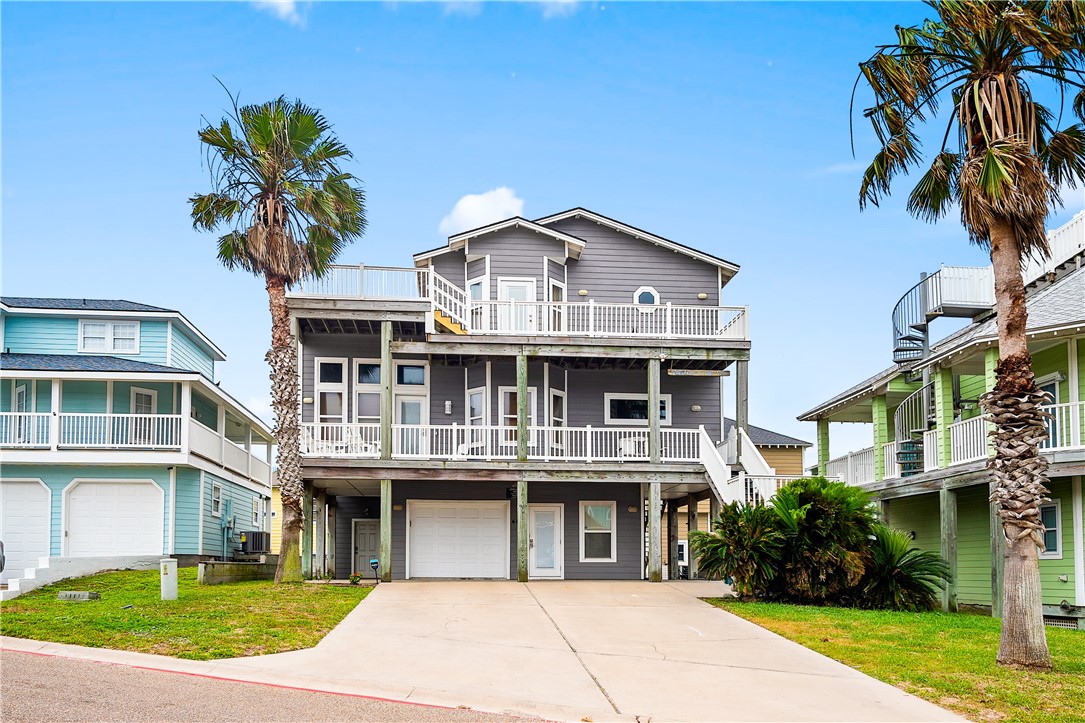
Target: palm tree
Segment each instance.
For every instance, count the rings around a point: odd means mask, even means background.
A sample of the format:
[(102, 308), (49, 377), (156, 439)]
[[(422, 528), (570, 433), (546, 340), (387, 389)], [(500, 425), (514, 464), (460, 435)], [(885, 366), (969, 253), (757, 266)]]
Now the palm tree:
[(280, 97), (268, 103), (239, 107), (236, 98), (231, 98), (233, 111), (216, 126), (208, 124), (200, 131), (214, 190), (189, 198), (194, 228), (209, 231), (225, 230), (218, 240), (218, 258), (227, 268), (244, 270), (265, 279), (271, 315), (271, 347), (265, 357), (269, 365), (277, 451), (277, 475), (283, 507), (281, 546), (275, 581), (301, 581), (300, 551), (303, 488), (299, 451), (298, 381), (295, 348), (286, 301), (286, 289), (304, 278), (322, 275), (344, 247), (362, 235), (366, 226), (364, 195), (352, 174), (344, 172), (339, 165), (353, 156), (331, 131), (331, 126), (317, 109)]
[[(990, 464), (994, 502), (1006, 535), (1002, 632), (998, 662), (1047, 669), (1051, 665), (1043, 626), (1038, 554), (1043, 544), (1038, 505), (1045, 499), (1046, 462), (1036, 449), (1046, 435), (1044, 413), (1037, 408), (1046, 398), (1036, 388), (1026, 341), (1026, 308), (1021, 266), (1026, 257), (1049, 254), (1044, 224), (1048, 211), (1061, 205), (1059, 190), (1085, 181), (1085, 131), (1079, 121), (1058, 131), (1067, 97), (1076, 120), (1085, 122), (1085, 4), (1084, 0), (1020, 2), (963, 0), (929, 2), (937, 16), (916, 27), (897, 27), (897, 42), (881, 47), (860, 66), (860, 77), (873, 91), (875, 104), (863, 113), (872, 123), (881, 147), (863, 176), (859, 207), (878, 203), (894, 179), (923, 163), (916, 129), (947, 100), (951, 105), (941, 147), (909, 196), (907, 208), (916, 217), (933, 223), (957, 204), (971, 241), (989, 249), (994, 275), (1000, 355), (995, 388), (983, 397), (984, 408), (996, 426), (994, 436), (995, 455)], [(1035, 100), (1030, 83), (1046, 87), (1059, 104), (1058, 116)]]

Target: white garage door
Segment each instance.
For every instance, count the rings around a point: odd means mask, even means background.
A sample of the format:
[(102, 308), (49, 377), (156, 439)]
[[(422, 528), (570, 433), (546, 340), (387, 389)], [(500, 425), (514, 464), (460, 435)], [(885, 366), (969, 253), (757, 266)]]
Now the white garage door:
[(44, 485), (36, 481), (2, 481), (0, 485), (0, 539), (4, 544), (6, 560), (5, 570), (0, 575), (0, 581), (5, 581), (23, 576), (25, 568), (38, 566), (38, 558), (49, 556), (50, 516), (50, 493)]
[(408, 532), (409, 562), (409, 577), (458, 578), (507, 578), (509, 574), (508, 506), (506, 502), (408, 502), (410, 524)]
[(161, 554), (163, 550), (163, 492), (154, 482), (128, 482), (84, 481), (68, 490), (67, 509), (68, 527), (67, 556), (107, 556)]

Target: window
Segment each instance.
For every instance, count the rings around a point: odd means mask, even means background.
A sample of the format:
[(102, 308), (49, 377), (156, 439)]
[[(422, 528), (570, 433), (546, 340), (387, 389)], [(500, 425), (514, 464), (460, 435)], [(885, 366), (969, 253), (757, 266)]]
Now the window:
[[(687, 565), (687, 554), (688, 544), (686, 540), (679, 540), (677, 544), (677, 561), (679, 565)], [(675, 571), (673, 579), (677, 579), (677, 571)]]
[(380, 360), (362, 359), (355, 359), (355, 382), (354, 391), (355, 395), (354, 416), (354, 421), (360, 423), (380, 423)]
[(1046, 549), (1039, 554), (1040, 559), (1062, 559), (1061, 501), (1055, 498), (1052, 503), (1041, 505), (1040, 510), (1041, 521), (1044, 527), (1043, 538)]
[(139, 321), (105, 321), (79, 320), (79, 351), (89, 353), (126, 354), (139, 354)]
[(397, 363), (396, 368), (396, 384), (400, 386), (426, 386), (426, 366), (423, 364), (415, 364)]
[(217, 517), (221, 517), (222, 513), (222, 486), (218, 483), (212, 483), (211, 500), (211, 515)]
[(640, 305), (659, 305), (659, 294), (653, 287), (647, 286), (641, 286), (633, 294), (633, 302)]
[[(1046, 392), (1051, 396), (1047, 404), (1059, 404), (1060, 400), (1060, 384), (1064, 379), (1061, 373), (1053, 373), (1036, 380), (1035, 383), (1039, 391)], [(1039, 444), (1041, 450), (1060, 446), (1066, 442), (1059, 427), (1059, 421), (1057, 417), (1046, 420), (1048, 438)]]
[(467, 393), (466, 416), (466, 423), (470, 426), (484, 426), (486, 423), (486, 408), (485, 410), (486, 391), (485, 387), (469, 389)]
[[(649, 425), (648, 414), (648, 394), (604, 393), (604, 415), (606, 424), (619, 424), (633, 426), (645, 426)], [(660, 398), (660, 424), (668, 427), (671, 423), (670, 412), (671, 407), (671, 394), (662, 394)]]
[(486, 277), (479, 277), (468, 281), (469, 301), (480, 301), (485, 300), (485, 291)]
[(600, 502), (581, 501), (580, 506), (580, 562), (616, 562), (616, 501)]
[(346, 405), (347, 377), (346, 372), (347, 360), (343, 358), (316, 358), (314, 362), (315, 368), (315, 389), (316, 407), (314, 421), (323, 424), (340, 424), (346, 421)]
[(260, 529), (260, 514), (261, 500), (257, 497), (252, 497), (252, 525), (254, 529)]

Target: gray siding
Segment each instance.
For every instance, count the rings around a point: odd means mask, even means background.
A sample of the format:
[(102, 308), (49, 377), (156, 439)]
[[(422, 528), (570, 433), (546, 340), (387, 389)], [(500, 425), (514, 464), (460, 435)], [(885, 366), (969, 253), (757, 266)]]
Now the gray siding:
[[(640, 488), (638, 483), (574, 483), (544, 484), (540, 483), (529, 486), (529, 503), (564, 503), (564, 519), (565, 579), (640, 579), (644, 541), (642, 524)], [(393, 510), (392, 547), (392, 570), (394, 579), (404, 579), (406, 572), (406, 504), (408, 500), (505, 500), (508, 485), (503, 483), (405, 482), (392, 482), (392, 503), (404, 509)], [(579, 505), (580, 501), (616, 501), (617, 531), (617, 561), (612, 563), (580, 563)], [(369, 512), (361, 515), (353, 504), (373, 506), (371, 498), (353, 498), (337, 497), (336, 576), (344, 576), (350, 564), (350, 518), (371, 516)], [(515, 543), (516, 535), (514, 506), (510, 503), (510, 578), (515, 578)], [(631, 505), (637, 509), (631, 513), (627, 511)]]
[(458, 250), (436, 256), (432, 258), (433, 268), (437, 273), (462, 289), (466, 288), (465, 279), (465, 270), (466, 258), (463, 250)]
[(564, 283), (566, 278), (566, 270), (565, 265), (551, 259), (547, 263), (548, 277), (549, 279), (558, 281)]
[[(379, 499), (374, 497), (356, 497), (336, 496), (335, 501), (335, 543), (334, 547), (335, 563), (334, 576), (339, 579), (344, 579), (355, 571), (351, 570), (353, 557), (352, 540), (352, 519), (379, 519)], [(370, 573), (367, 569), (359, 572)]]
[[(717, 267), (645, 241), (639, 240), (588, 220), (571, 218), (549, 226), (584, 240), (586, 247), (580, 259), (568, 261), (568, 282), (571, 295), (580, 288), (588, 290), (588, 298), (605, 303), (631, 303), (634, 290), (641, 286), (652, 286), (660, 293), (660, 302), (687, 305), (717, 305), (719, 296)], [(697, 294), (703, 292), (709, 296), (703, 301), (697, 299)]]
[[(486, 272), (486, 258), (478, 258), (467, 262), (467, 278), (472, 279), (485, 276)], [(466, 291), (466, 286), (463, 287)]]
[[(439, 425), (448, 424), (463, 424), (465, 420), (465, 376), (464, 367), (431, 363), (430, 370), (430, 423)], [(451, 415), (445, 414), (445, 401), (452, 401), (452, 411)]]
[(469, 241), (468, 251), (473, 256), (490, 255), (490, 299), (496, 299), (498, 277), (532, 278), (536, 280), (536, 298), (540, 301), (545, 300), (543, 257), (565, 258), (565, 244), (548, 236), (524, 229), (509, 229)]

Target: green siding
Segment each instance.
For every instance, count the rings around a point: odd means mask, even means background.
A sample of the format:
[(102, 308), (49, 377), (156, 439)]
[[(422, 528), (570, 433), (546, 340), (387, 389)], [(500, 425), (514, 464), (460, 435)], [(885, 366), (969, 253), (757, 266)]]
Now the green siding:
[(888, 505), (888, 523), (892, 528), (915, 534), (913, 546), (921, 550), (937, 552), (941, 552), (940, 537), (939, 499), (937, 493), (919, 495), (889, 500)]
[(172, 347), (170, 364), (174, 367), (196, 371), (213, 380), (214, 376), (214, 360), (192, 338), (177, 326), (172, 325)]
[(215, 431), (218, 431), (218, 408), (216, 404), (207, 398), (193, 390), (192, 397), (192, 416), (203, 425)]
[[(230, 513), (236, 520), (228, 545), (227, 558), (240, 548), (239, 532), (256, 529), (252, 523), (252, 500), (263, 496), (248, 489), (205, 472), (204, 477), (204, 491), (202, 506), (204, 520), (203, 553), (216, 556), (223, 556), (222, 532), (226, 519), (226, 501), (230, 502)], [(212, 489), (215, 482), (222, 486), (223, 513), (221, 517), (213, 516), (211, 512)]]
[(1059, 344), (1053, 347), (1036, 353), (1033, 357), (1033, 370), (1037, 379), (1053, 373), (1060, 373), (1065, 381), (1059, 382), (1059, 402), (1068, 401), (1069, 390), (1068, 384), (1065, 380), (1068, 376), (1069, 354), (1066, 344)]
[(972, 400), (972, 408), (965, 410), (961, 415), (962, 420), (982, 415), (982, 410), (977, 401), (986, 390), (986, 383), (984, 375), (964, 375), (960, 377), (960, 396), (961, 400)]
[[(1050, 605), (1057, 605), (1067, 599), (1072, 605), (1075, 601), (1074, 580), (1074, 547), (1072, 491), (1070, 478), (1062, 478), (1048, 482), (1048, 486), (1050, 490), (1049, 497), (1060, 502), (1061, 520), (1060, 530), (1062, 547), (1061, 559), (1040, 559), (1040, 572), (1043, 589), (1043, 603)], [(1058, 578), (1062, 575), (1067, 575), (1067, 582), (1061, 582)]]
[(61, 411), (68, 413), (107, 413), (106, 396), (106, 381), (71, 381), (65, 380), (62, 385), (61, 398)]
[(958, 603), (963, 604), (991, 605), (991, 565), (990, 508), (986, 486), (977, 486), (957, 490), (958, 520), (958, 562)]

